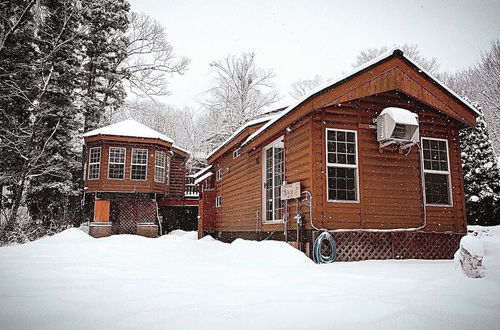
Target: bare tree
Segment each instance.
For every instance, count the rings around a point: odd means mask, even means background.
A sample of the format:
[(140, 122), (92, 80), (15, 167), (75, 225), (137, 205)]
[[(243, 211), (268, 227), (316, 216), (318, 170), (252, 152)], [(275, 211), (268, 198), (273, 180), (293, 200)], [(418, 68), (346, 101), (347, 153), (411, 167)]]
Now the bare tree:
[(205, 93), (205, 98), (201, 103), (208, 113), (205, 119), (206, 123), (207, 142), (210, 148), (219, 144), (240, 126), (260, 113), (262, 109), (275, 103), (279, 98), (272, 82), (274, 75), (272, 70), (260, 68), (255, 62), (255, 53), (248, 52), (237, 56), (228, 56), (221, 60), (210, 63), (215, 76), (214, 86)]
[(178, 110), (174, 107), (163, 103), (147, 99), (140, 99), (136, 98), (136, 99), (126, 101), (124, 105), (112, 114), (109, 118), (109, 123), (115, 123), (127, 119), (133, 119), (166, 135), (173, 138), (177, 129), (176, 124), (178, 119), (176, 119)]
[(183, 57), (177, 58), (174, 52), (172, 45), (167, 41), (165, 29), (159, 22), (144, 14), (140, 13), (131, 13), (129, 19), (129, 28), (126, 34), (128, 41), (126, 48), (127, 54), (125, 59), (119, 66), (129, 74), (127, 78), (131, 92), (142, 97), (146, 96), (149, 97), (165, 95), (169, 95), (167, 74), (184, 74), (190, 62), (189, 58)]
[(4, 47), (9, 40), (16, 32), (30, 17), (30, 12), (37, 2), (37, 0), (33, 0), (25, 1), (24, 6), (18, 6), (15, 12), (12, 11), (12, 8), (9, 8), (9, 1), (2, 0), (0, 3), (0, 52)]
[(289, 93), (292, 97), (296, 99), (300, 99), (310, 92), (312, 90), (317, 88), (323, 84), (324, 80), (321, 76), (317, 75), (310, 79), (298, 80), (291, 84), (291, 89)]
[(448, 74), (440, 76), (450, 87), (458, 93), (465, 96), (473, 102), (479, 104), (482, 109), (492, 143), (492, 145), (497, 155), (500, 155), (500, 40), (493, 41), (490, 49), (486, 52), (482, 52), (481, 57), (477, 64), (471, 67), (454, 74)]
[[(424, 69), (428, 72), (432, 74), (437, 74), (440, 66), (436, 58), (428, 58), (423, 56), (420, 52), (418, 45), (414, 44), (408, 44), (406, 43), (401, 45), (395, 45), (394, 47), (402, 50), (404, 54), (413, 60), (417, 63)], [(356, 61), (351, 65), (355, 68), (372, 60), (384, 53), (388, 51), (388, 46), (384, 46), (379, 48), (370, 48), (360, 51), (356, 58)]]

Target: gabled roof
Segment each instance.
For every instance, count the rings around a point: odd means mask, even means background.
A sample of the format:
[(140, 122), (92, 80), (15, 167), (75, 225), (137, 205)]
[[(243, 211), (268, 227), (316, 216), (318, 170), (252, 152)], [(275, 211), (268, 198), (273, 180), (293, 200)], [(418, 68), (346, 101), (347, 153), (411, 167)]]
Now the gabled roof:
[(142, 124), (132, 119), (128, 119), (123, 121), (116, 123), (97, 129), (88, 132), (83, 134), (84, 137), (99, 136), (99, 135), (116, 136), (132, 137), (154, 139), (158, 139), (170, 143), (174, 141), (165, 135)]
[[(264, 123), (269, 121), (279, 115), (279, 111), (278, 113), (274, 113), (268, 116), (266, 116), (252, 120), (246, 123), (237, 130), (225, 141), (217, 147), (211, 152), (207, 155), (207, 160), (220, 150), (227, 145), (234, 139), (248, 128), (255, 125)], [(280, 109), (276, 110), (277, 111)]]
[(333, 81), (327, 83), (312, 91), (301, 99), (288, 107), (252, 134), (243, 142), (242, 147), (260, 135), (269, 128), (286, 116), (295, 109), (311, 98), (324, 91), (329, 90), (339, 84), (363, 71), (367, 70), (385, 60), (391, 57), (398, 55), (404, 58), (408, 62), (418, 69), (419, 72), (428, 76), (431, 80), (461, 103), (476, 115), (481, 115), (471, 104), (447, 87), (430, 73), (425, 70), (410, 58), (404, 55), (402, 51), (398, 49), (393, 49), (382, 54), (378, 57), (357, 68), (353, 71)]
[(213, 165), (210, 165), (206, 167), (191, 175), (191, 177), (196, 178), (200, 176), (206, 172), (213, 167), (211, 166)]

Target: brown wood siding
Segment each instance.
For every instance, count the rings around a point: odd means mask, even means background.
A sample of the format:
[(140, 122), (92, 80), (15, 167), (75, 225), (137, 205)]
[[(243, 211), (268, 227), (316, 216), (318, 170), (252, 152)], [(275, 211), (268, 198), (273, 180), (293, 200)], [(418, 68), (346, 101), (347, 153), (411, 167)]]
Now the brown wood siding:
[[(215, 231), (274, 231), (283, 230), (283, 224), (262, 224), (262, 148), (279, 136), (284, 135), (285, 147), (285, 177), (288, 182), (301, 181), (302, 190), (309, 190), (313, 196), (314, 222), (317, 227), (332, 229), (345, 228), (367, 228), (382, 229), (419, 227), (423, 222), (422, 193), (419, 150), (415, 145), (407, 154), (398, 152), (397, 147), (386, 148), (380, 153), (375, 130), (369, 126), (384, 107), (400, 105), (419, 114), (420, 136), (442, 138), (448, 139), (453, 205), (449, 207), (426, 206), (427, 231), (465, 231), (465, 213), (458, 132), (462, 124), (450, 119), (427, 105), (398, 92), (388, 92), (317, 110), (287, 126), (290, 130), (283, 129), (268, 137), (254, 150), (234, 159), (229, 151), (213, 162), (215, 172), (221, 167), (223, 171), (223, 178), (215, 183), (215, 196), (222, 195), (222, 207), (216, 208)], [(325, 132), (326, 128), (348, 129), (357, 131), (358, 147), (359, 203), (328, 202), (326, 186), (326, 159)], [(290, 216), (289, 229), (295, 229), (293, 217), (297, 211), (295, 201), (290, 201), (288, 209)], [(301, 212), (306, 215), (306, 229), (311, 229), (307, 206), (301, 205)]]
[(400, 91), (420, 100), (424, 104), (434, 108), (467, 125), (475, 125), (476, 114), (458, 100), (418, 71), (404, 59), (397, 56), (386, 59), (368, 70), (362, 71), (346, 80), (328, 88), (303, 102), (292, 111), (286, 115), (287, 120), (280, 120), (246, 145), (246, 149), (250, 150), (260, 145), (262, 141), (284, 130), (288, 124), (306, 116), (312, 111), (356, 99), (386, 92)]
[(174, 153), (170, 161), (170, 178), (167, 195), (168, 199), (175, 200), (180, 200), (184, 199), (186, 170), (185, 165), (186, 158)]
[[(315, 177), (316, 225), (330, 229), (343, 228), (368, 228), (383, 229), (419, 227), (423, 223), (424, 217), (420, 164), (421, 160), (419, 149), (414, 146), (410, 151), (406, 150), (401, 155), (396, 148), (386, 148), (380, 153), (376, 137), (376, 130), (368, 126), (376, 118), (383, 108), (394, 105), (386, 101), (398, 99), (397, 105), (404, 104), (406, 108), (419, 115), (421, 137), (442, 138), (448, 140), (453, 203), (452, 207), (444, 207), (427, 205), (426, 210), (427, 230), (446, 231), (463, 231), (465, 220), (463, 189), (460, 169), (461, 165), (458, 137), (458, 124), (426, 106), (400, 93), (389, 92), (339, 106), (326, 108), (314, 116), (314, 127), (313, 140), (321, 141), (321, 144), (314, 144), (313, 158), (316, 165), (315, 173), (321, 173)], [(358, 132), (358, 143), (359, 203), (327, 202), (325, 140), (326, 128), (350, 129)]]
[[(137, 139), (121, 138), (126, 140), (118, 141), (115, 136), (111, 141), (93, 138), (86, 138), (84, 151), (86, 168), (84, 182), (85, 192), (106, 192), (155, 193), (165, 195), (172, 191), (175, 198), (182, 199), (184, 195), (184, 176), (180, 177), (185, 171), (185, 166), (183, 161), (184, 157), (174, 153), (170, 168), (170, 186), (165, 182), (154, 182), (155, 156), (155, 151), (161, 151), (165, 152), (165, 156), (169, 158), (170, 148), (164, 143), (156, 144), (156, 139), (146, 143), (144, 139)], [(108, 179), (109, 147), (121, 147), (126, 149), (126, 153), (124, 173), (124, 179)], [(133, 148), (148, 150), (147, 176), (147, 180), (131, 180), (131, 160)], [(88, 156), (89, 150), (94, 147), (101, 147), (100, 175), (98, 180), (88, 180)], [(179, 194), (180, 190), (183, 193)], [(180, 194), (182, 197), (178, 198)]]
[[(222, 205), (216, 211), (215, 230), (259, 230), (268, 231), (279, 230), (283, 229), (283, 224), (263, 224), (262, 219), (263, 215), (262, 198), (262, 151), (251, 153), (245, 153), (234, 159), (231, 152), (226, 153), (214, 166), (214, 174), (218, 169), (222, 169), (222, 179), (215, 182), (215, 196), (222, 196)], [(301, 182), (302, 189), (311, 190), (310, 168), (311, 169), (310, 159), (311, 145), (309, 139), (311, 128), (311, 121), (304, 120), (290, 127), (292, 131), (284, 133), (285, 149), (285, 181), (290, 182)], [(289, 211), (292, 216), (296, 213), (296, 204), (292, 202), (289, 206)], [(266, 141), (270, 143), (283, 134), (279, 134)], [(307, 212), (307, 208), (301, 205), (302, 212)], [(290, 225), (289, 229), (296, 228)]]

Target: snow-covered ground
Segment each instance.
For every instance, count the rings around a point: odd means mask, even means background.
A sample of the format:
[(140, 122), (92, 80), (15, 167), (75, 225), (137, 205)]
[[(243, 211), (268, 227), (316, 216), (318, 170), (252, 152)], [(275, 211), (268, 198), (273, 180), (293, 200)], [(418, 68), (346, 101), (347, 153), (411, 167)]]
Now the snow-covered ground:
[(500, 329), (500, 226), (478, 235), (484, 243), (486, 278), (474, 279), (465, 277), (452, 260), (442, 261), (407, 260), (403, 261), (372, 261), (316, 265), (301, 253), (284, 243), (271, 241), (257, 242), (238, 240), (229, 245), (207, 238), (197, 241), (195, 233), (178, 232), (156, 239), (124, 235), (95, 240), (79, 229), (70, 229), (60, 234), (27, 244), (0, 248), (0, 329), (107, 329), (111, 328), (172, 329), (182, 328), (229, 329), (330, 329), (334, 328), (461, 329)]

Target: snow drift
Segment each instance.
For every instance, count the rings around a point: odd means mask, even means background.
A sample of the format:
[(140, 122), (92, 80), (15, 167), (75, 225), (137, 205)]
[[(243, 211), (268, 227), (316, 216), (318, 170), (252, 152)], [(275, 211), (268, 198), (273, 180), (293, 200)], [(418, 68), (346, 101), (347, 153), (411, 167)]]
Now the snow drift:
[(258, 242), (237, 240), (231, 244), (225, 244), (208, 237), (196, 241), (196, 234), (179, 231), (157, 239), (128, 235), (94, 239), (78, 229), (69, 229), (57, 235), (23, 245), (0, 248), (0, 325), (2, 329), (70, 329), (107, 328), (190, 329), (197, 328), (258, 329), (365, 328), (496, 328), (500, 322), (500, 227), (481, 235), (484, 245), (484, 259), (487, 275), (484, 279), (470, 279), (454, 268), (453, 261), (396, 260), (341, 263), (318, 265), (287, 244), (273, 241)]

